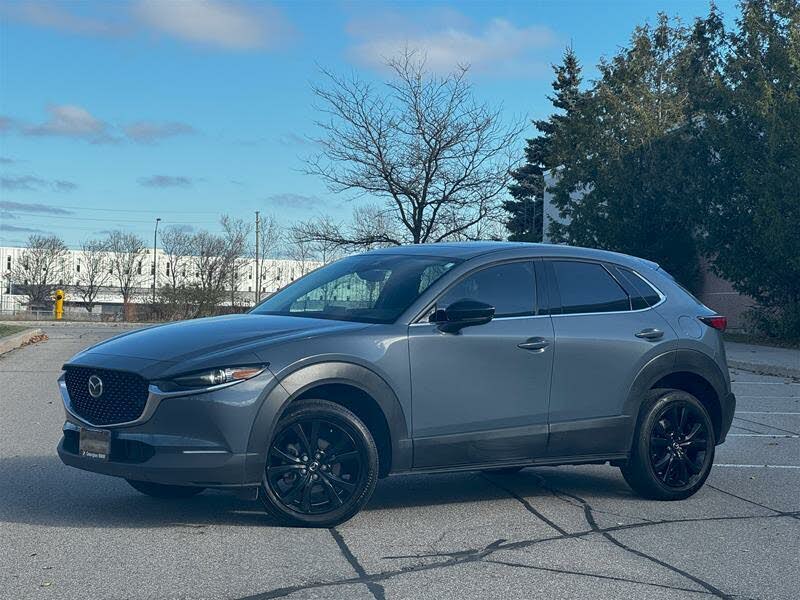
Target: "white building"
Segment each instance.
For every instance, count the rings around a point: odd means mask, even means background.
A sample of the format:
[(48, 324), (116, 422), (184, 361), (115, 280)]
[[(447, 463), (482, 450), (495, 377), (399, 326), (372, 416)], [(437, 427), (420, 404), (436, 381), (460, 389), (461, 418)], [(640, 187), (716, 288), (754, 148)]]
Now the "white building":
[[(0, 315), (12, 315), (25, 310), (25, 296), (14, 293), (14, 285), (24, 283), (14, 281), (12, 275), (16, 266), (23, 258), (26, 247), (0, 247)], [(261, 299), (319, 266), (320, 262), (279, 259), (266, 259), (261, 261)], [(58, 284), (66, 290), (65, 312), (86, 312), (74, 286), (86, 272), (88, 257), (80, 250), (69, 250), (62, 262)], [(140, 259), (135, 263), (133, 303), (147, 303), (151, 297), (154, 275), (153, 248), (143, 251)], [(256, 297), (256, 268), (254, 259), (243, 259), (238, 263), (237, 292), (237, 303), (254, 304)], [(120, 313), (122, 306), (122, 296), (116, 287), (113, 275), (109, 274), (97, 297), (95, 312), (102, 314)], [(159, 289), (171, 282), (171, 272), (173, 266), (165, 253), (158, 249), (156, 256), (156, 284)], [(183, 283), (190, 285), (198, 281), (199, 274), (191, 257), (181, 257), (179, 261)]]

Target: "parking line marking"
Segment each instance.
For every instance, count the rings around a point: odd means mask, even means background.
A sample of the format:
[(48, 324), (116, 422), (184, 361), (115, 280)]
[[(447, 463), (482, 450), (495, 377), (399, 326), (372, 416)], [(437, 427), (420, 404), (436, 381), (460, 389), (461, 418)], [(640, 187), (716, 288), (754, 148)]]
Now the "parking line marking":
[(747, 433), (729, 433), (728, 436), (731, 437), (757, 437), (780, 438), (800, 438), (800, 435), (788, 434), (769, 434)]
[(740, 399), (792, 399), (796, 400), (800, 399), (800, 396), (765, 396), (743, 395), (737, 395), (737, 400)]
[(762, 468), (785, 469), (800, 469), (800, 465), (770, 465), (740, 464), (736, 464), (716, 463), (712, 466), (718, 467), (729, 468)]
[(752, 414), (775, 415), (789, 415), (800, 416), (800, 412), (788, 412), (766, 411), (736, 411), (735, 414)]
[(747, 385), (800, 385), (800, 383), (796, 382), (764, 382), (752, 381), (754, 382), (732, 380), (731, 382), (732, 384)]

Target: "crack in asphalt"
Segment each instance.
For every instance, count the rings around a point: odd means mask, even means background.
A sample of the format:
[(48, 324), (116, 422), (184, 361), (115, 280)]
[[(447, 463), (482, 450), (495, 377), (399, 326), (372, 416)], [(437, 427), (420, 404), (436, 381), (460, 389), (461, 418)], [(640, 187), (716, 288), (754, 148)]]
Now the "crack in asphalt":
[[(335, 527), (328, 529), (336, 542), (342, 554), (360, 578), (366, 578), (368, 574), (350, 549), (340, 532)], [(369, 581), (365, 581), (365, 585), (376, 600), (385, 600), (385, 591), (382, 585), (376, 582)]]
[(543, 522), (562, 535), (568, 535), (567, 531), (545, 516), (530, 504), (531, 503), (512, 489), (501, 484), (488, 477), (487, 475), (482, 473), (480, 477), (494, 486), (504, 491), (522, 504), (525, 509)]
[(628, 583), (638, 584), (647, 586), (667, 589), (675, 591), (681, 591), (702, 594), (711, 594), (708, 591), (657, 583), (614, 576), (598, 574), (589, 572), (565, 570), (546, 567), (529, 565), (522, 563), (518, 563), (496, 560), (487, 560), (485, 562), (518, 568), (522, 568), (540, 571), (581, 576)]
[[(341, 551), (356, 572), (356, 576), (332, 581), (317, 581), (279, 588), (237, 599), (242, 600), (264, 600), (285, 597), (291, 594), (307, 590), (358, 584), (366, 585), (378, 600), (385, 599), (385, 590), (379, 583), (402, 575), (449, 568), (475, 562), (503, 564), (502, 560), (485, 560), (497, 551), (526, 549), (538, 544), (569, 539), (578, 539), (597, 534), (629, 553), (670, 570), (700, 586), (702, 590), (677, 587), (671, 588), (677, 591), (689, 591), (706, 594), (726, 600), (731, 600), (737, 596), (724, 592), (702, 578), (625, 544), (610, 534), (620, 531), (667, 524), (779, 518), (800, 518), (800, 511), (779, 511), (713, 486), (711, 488), (771, 511), (772, 515), (741, 515), (657, 520), (611, 526), (603, 528), (595, 521), (594, 512), (600, 512), (584, 499), (551, 486), (541, 475), (535, 474), (541, 485), (557, 499), (583, 509), (585, 520), (589, 526), (588, 530), (569, 533), (558, 526), (564, 533), (554, 536), (509, 542), (505, 539), (498, 539), (484, 547), (450, 552), (392, 556), (382, 557), (386, 559), (439, 558), (447, 559), (429, 563), (416, 564), (371, 574), (366, 572), (347, 545), (339, 532), (333, 528), (331, 532)], [(520, 565), (529, 568), (604, 579), (613, 577), (599, 574)], [(618, 578), (619, 581), (645, 585), (666, 585)], [(528, 509), (529, 502), (517, 494), (511, 494)], [(539, 512), (531, 506), (531, 513), (540, 518)], [(546, 519), (541, 520), (555, 529)]]
[(570, 498), (579, 503), (583, 508), (585, 520), (593, 532), (600, 534), (610, 542), (620, 548), (633, 555), (651, 562), (678, 574), (702, 587), (716, 597), (726, 600), (730, 600), (732, 596), (724, 592), (705, 580), (663, 560), (627, 545), (613, 536), (610, 531), (600, 528), (595, 518), (592, 505), (582, 497), (551, 487), (543, 477), (537, 476), (546, 489), (551, 489), (554, 494)]
[(734, 419), (737, 420), (742, 421), (753, 424), (759, 425), (764, 427), (769, 428), (789, 434), (800, 435), (800, 433), (796, 431), (784, 429), (776, 426), (763, 423), (749, 419), (735, 416)]
[(789, 516), (797, 518), (800, 511), (782, 511), (739, 495), (711, 484), (706, 483), (706, 486), (717, 491), (742, 501), (772, 512), (776, 514), (776, 516)]

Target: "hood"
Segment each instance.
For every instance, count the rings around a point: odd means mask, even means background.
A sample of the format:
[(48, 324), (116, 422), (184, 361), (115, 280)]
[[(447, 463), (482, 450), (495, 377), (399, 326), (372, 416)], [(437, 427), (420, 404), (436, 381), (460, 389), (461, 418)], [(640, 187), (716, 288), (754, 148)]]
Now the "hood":
[(241, 314), (176, 322), (128, 332), (95, 345), (73, 357), (68, 364), (114, 368), (109, 363), (116, 365), (127, 363), (130, 370), (140, 371), (134, 365), (143, 364), (166, 363), (184, 366), (189, 369), (228, 365), (232, 361), (244, 364), (261, 362), (257, 352), (267, 346), (283, 340), (349, 331), (368, 327), (363, 323), (357, 323), (298, 317), (248, 314)]

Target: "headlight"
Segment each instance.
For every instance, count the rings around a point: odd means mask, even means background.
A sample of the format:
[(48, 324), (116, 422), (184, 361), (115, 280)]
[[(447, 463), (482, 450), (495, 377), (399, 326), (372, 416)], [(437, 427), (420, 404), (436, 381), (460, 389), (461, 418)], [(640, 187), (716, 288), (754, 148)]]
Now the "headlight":
[(165, 381), (155, 382), (159, 389), (166, 392), (207, 388), (250, 379), (260, 374), (266, 369), (266, 365), (250, 365), (215, 369), (182, 375)]

